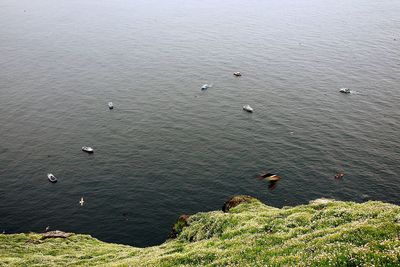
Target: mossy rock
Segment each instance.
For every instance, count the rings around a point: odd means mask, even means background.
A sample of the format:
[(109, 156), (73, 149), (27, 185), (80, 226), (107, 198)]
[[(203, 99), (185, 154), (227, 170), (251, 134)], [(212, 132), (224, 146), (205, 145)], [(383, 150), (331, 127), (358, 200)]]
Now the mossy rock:
[(171, 239), (178, 237), (178, 235), (182, 232), (183, 228), (189, 226), (189, 221), (190, 215), (188, 215), (184, 214), (179, 217), (177, 221), (173, 226), (172, 230), (168, 237), (169, 238), (173, 238)]
[(247, 195), (239, 195), (231, 197), (228, 201), (227, 200), (224, 204), (222, 208), (223, 213), (224, 212), (227, 212), (240, 204), (245, 203), (250, 203), (255, 201), (259, 201), (255, 198)]

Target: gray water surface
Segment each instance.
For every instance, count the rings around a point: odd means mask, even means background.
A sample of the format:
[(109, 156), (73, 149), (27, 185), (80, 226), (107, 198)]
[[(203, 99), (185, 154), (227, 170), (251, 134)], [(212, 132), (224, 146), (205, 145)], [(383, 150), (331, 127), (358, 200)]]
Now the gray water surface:
[[(321, 197), (355, 201), (378, 200), (399, 204), (400, 180), (399, 154), (400, 86), (400, 0), (274, 0), (264, 1), (160, 0), (114, 1), (76, 0), (0, 0), (0, 231), (13, 232), (44, 231), (45, 227), (89, 234), (102, 240), (141, 246), (159, 244), (165, 240), (174, 222), (180, 214), (220, 209), (224, 201), (234, 194), (249, 194), (272, 206), (297, 205)], [(268, 183), (254, 178), (263, 169), (282, 176), (275, 190), (268, 190)], [(50, 171), (60, 179), (56, 184), (48, 183), (46, 175)], [(95, 148), (93, 156), (80, 151), (83, 144)], [(332, 178), (338, 170), (346, 173), (342, 182)], [(246, 103), (256, 110), (252, 115), (241, 110)], [(349, 87), (353, 93), (347, 96), (338, 92), (341, 87)], [(199, 89), (205, 82), (214, 85), (204, 92)], [(238, 79), (231, 74), (240, 70), (244, 75)], [(115, 110), (108, 110), (107, 101), (113, 101)], [(78, 202), (83, 195), (86, 202), (82, 208)]]

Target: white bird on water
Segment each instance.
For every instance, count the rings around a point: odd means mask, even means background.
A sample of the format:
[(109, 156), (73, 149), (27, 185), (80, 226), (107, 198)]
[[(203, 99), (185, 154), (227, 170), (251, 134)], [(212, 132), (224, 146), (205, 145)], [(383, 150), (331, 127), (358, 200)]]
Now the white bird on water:
[(82, 196), (79, 202), (82, 207), (84, 204), (84, 200)]

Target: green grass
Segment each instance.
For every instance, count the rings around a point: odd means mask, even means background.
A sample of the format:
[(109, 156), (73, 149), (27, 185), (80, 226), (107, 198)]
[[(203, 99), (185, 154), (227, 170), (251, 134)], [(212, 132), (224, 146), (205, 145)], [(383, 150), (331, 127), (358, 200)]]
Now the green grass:
[(38, 242), (41, 236), (35, 233), (23, 234), (0, 234), (0, 266), (152, 266), (400, 266), (400, 206), (374, 201), (363, 203), (344, 202), (327, 200), (318, 200), (306, 205), (279, 209), (267, 206), (256, 200), (248, 203), (243, 203), (226, 213), (219, 211), (200, 213), (190, 216), (188, 226), (179, 229), (179, 236), (158, 246), (145, 248), (139, 248), (102, 242), (87, 235), (73, 235), (66, 239), (48, 239)]

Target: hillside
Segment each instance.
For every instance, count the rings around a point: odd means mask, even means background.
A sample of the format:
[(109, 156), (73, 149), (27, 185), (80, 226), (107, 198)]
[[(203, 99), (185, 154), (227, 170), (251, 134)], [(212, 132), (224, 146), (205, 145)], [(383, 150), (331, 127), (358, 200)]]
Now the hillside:
[(177, 236), (158, 246), (146, 248), (138, 248), (122, 245), (105, 243), (86, 235), (73, 234), (67, 238), (55, 238), (41, 239), (43, 235), (34, 233), (24, 234), (0, 234), (0, 266), (53, 266), (75, 265), (87, 266), (96, 265), (121, 266), (278, 266), (400, 266), (400, 206), (374, 201), (363, 203), (344, 202), (322, 199), (314, 201), (309, 204), (279, 209), (265, 205), (255, 199), (248, 197), (237, 197), (223, 207), (227, 212), (219, 211), (200, 213), (190, 216), (181, 216), (179, 221), (175, 224), (172, 236)]

